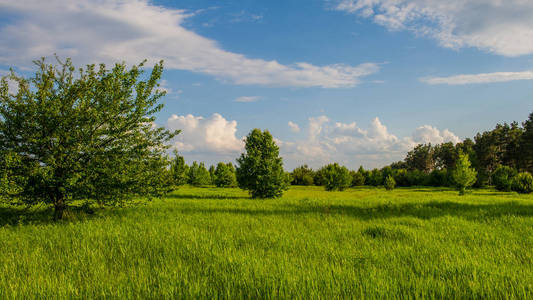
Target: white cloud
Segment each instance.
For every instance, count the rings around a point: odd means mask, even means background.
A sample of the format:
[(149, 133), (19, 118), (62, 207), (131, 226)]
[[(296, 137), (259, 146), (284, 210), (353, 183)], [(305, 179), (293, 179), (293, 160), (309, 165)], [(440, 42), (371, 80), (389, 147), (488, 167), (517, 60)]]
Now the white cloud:
[[(316, 168), (328, 163), (336, 161), (354, 169), (363, 164), (366, 168), (381, 167), (404, 158), (407, 152), (420, 143), (429, 143), (436, 144), (450, 141), (456, 143), (460, 141), (458, 137), (447, 129), (441, 131), (429, 125), (421, 126), (415, 130), (411, 136), (399, 137), (391, 133), (378, 117), (373, 119), (366, 129), (361, 128), (354, 122), (349, 123), (335, 122), (325, 116), (309, 117), (308, 134), (303, 140), (287, 141), (275, 138), (287, 169), (291, 169), (304, 163)], [(172, 115), (165, 126), (170, 129), (179, 129), (183, 131), (174, 139), (173, 144), (188, 161), (197, 160), (213, 163), (220, 161), (234, 161), (244, 149), (243, 137), (236, 137), (237, 125), (235, 120), (228, 120), (216, 113), (208, 118), (190, 115), (183, 116)], [(289, 124), (298, 125), (290, 121)]]
[(8, 86), (9, 93), (14, 95), (15, 94), (18, 92), (18, 82), (8, 78), (7, 77), (11, 74), (10, 71), (2, 70), (0, 70), (0, 79), (5, 77), (7, 82)]
[(237, 129), (237, 123), (235, 120), (229, 121), (216, 112), (210, 118), (206, 118), (199, 116), (188, 115), (184, 116), (173, 115), (168, 119), (166, 127), (173, 130), (179, 129), (182, 131), (174, 140), (174, 146), (181, 152), (188, 153), (192, 152), (201, 153), (209, 153), (214, 155), (223, 154), (238, 154), (243, 148), (243, 141), (235, 136)]
[(288, 126), (289, 126), (291, 131), (296, 133), (299, 132), (300, 132), (300, 128), (299, 125), (291, 121), (288, 122)]
[(274, 60), (253, 59), (237, 53), (226, 51), (214, 41), (199, 35), (183, 26), (186, 19), (195, 15), (182, 10), (172, 9), (154, 5), (147, 0), (93, 0), (70, 1), (66, 0), (30, 0), (22, 1), (0, 0), (0, 11), (11, 16), (0, 28), (0, 64), (28, 67), (33, 59), (57, 53), (61, 57), (72, 57), (76, 64), (124, 61), (135, 64), (146, 58), (151, 63), (164, 58), (166, 68), (191, 71), (211, 75), (219, 79), (237, 84), (247, 84), (273, 86), (337, 88), (342, 87), (352, 87), (360, 83), (360, 78), (378, 72), (378, 64), (366, 63), (356, 66), (337, 64), (318, 66), (300, 61), (290, 65), (284, 65)]
[(261, 98), (258, 96), (242, 96), (235, 99), (234, 102), (239, 102), (244, 103), (255, 102), (259, 100)]
[(506, 56), (517, 56), (533, 53), (533, 1), (525, 0), (371, 0), (341, 0), (336, 7), (337, 10), (353, 13), (366, 18), (372, 18), (375, 23), (382, 25), (391, 30), (409, 30), (418, 35), (428, 36), (437, 40), (442, 46), (456, 49), (464, 47), (475, 47), (490, 52)]
[(379, 118), (374, 118), (366, 129), (359, 128), (355, 122), (350, 123), (332, 122), (326, 115), (309, 119), (308, 134), (306, 139), (290, 142), (281, 142), (280, 146), (281, 152), (288, 166), (293, 168), (298, 165), (306, 163), (315, 168), (334, 161), (344, 164), (351, 168), (356, 168), (361, 164), (367, 167), (379, 167), (404, 158), (407, 152), (419, 143), (431, 143), (436, 144), (450, 141), (456, 143), (460, 141), (458, 137), (447, 129), (441, 131), (429, 125), (425, 125), (416, 129), (412, 135), (400, 138), (390, 132)]
[(524, 71), (522, 72), (498, 72), (492, 73), (470, 74), (465, 74), (457, 75), (446, 77), (428, 77), (419, 79), (423, 82), (433, 85), (441, 84), (454, 85), (477, 84), (487, 83), (504, 82), (519, 80), (533, 80), (533, 71)]
[(436, 128), (429, 125), (423, 125), (425, 126), (418, 127), (415, 131), (412, 136), (414, 142), (418, 144), (422, 143), (425, 144), (425, 143), (440, 144), (446, 142), (453, 142), (454, 144), (460, 142), (460, 139), (454, 134), (447, 129), (440, 131)]

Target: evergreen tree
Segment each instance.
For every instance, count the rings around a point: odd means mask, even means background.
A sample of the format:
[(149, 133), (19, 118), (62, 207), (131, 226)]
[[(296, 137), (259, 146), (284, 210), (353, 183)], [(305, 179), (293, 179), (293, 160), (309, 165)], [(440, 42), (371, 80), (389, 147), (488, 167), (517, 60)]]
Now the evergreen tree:
[(467, 154), (459, 153), (455, 168), (452, 173), (452, 177), (459, 191), (459, 195), (464, 195), (466, 189), (474, 184), (476, 180), (477, 173), (475, 169), (471, 168), (471, 163), (469, 159)]
[(185, 161), (183, 157), (179, 155), (177, 151), (175, 151), (174, 154), (175, 157), (171, 164), (171, 168), (170, 171), (173, 181), (175, 185), (183, 185), (187, 183), (188, 181), (188, 176), (189, 168), (185, 163)]
[(523, 123), (524, 132), (520, 139), (520, 143), (519, 147), (521, 156), (521, 169), (526, 170), (530, 173), (533, 173), (533, 111), (529, 116), (528, 120)]
[(389, 191), (394, 189), (396, 185), (396, 183), (392, 175), (388, 175), (385, 179), (384, 184), (384, 188), (385, 186), (386, 190), (390, 190)]
[(288, 189), (289, 183), (289, 177), (284, 173), (282, 159), (279, 155), (279, 148), (275, 143), (271, 134), (266, 129), (263, 133), (258, 129), (253, 129), (246, 138), (245, 143), (245, 152), (237, 160), (238, 166), (236, 172), (237, 179), (239, 186), (243, 189), (248, 190), (253, 198), (271, 198), (280, 197), (283, 193), (283, 191)]
[(218, 187), (231, 187), (236, 186), (236, 179), (235, 174), (230, 168), (227, 164), (220, 162), (217, 166), (214, 175), (214, 184)]

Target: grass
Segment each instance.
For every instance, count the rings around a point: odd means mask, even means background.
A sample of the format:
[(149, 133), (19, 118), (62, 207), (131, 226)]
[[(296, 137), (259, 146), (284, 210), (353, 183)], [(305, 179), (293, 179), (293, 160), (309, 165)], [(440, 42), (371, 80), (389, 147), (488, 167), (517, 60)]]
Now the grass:
[(26, 210), (0, 205), (0, 299), (45, 298), (290, 298), (511, 298), (533, 299), (533, 195), (506, 194), (487, 190), (477, 190), (461, 198), (455, 191), (431, 188), (397, 189), (391, 192), (370, 188), (351, 189), (343, 192), (326, 192), (318, 187), (293, 187), (279, 200), (251, 200), (245, 192), (235, 189), (194, 188), (184, 187), (165, 199), (118, 209), (102, 209), (88, 215), (80, 210), (68, 211), (67, 220), (55, 223), (50, 220), (48, 208), (43, 207)]

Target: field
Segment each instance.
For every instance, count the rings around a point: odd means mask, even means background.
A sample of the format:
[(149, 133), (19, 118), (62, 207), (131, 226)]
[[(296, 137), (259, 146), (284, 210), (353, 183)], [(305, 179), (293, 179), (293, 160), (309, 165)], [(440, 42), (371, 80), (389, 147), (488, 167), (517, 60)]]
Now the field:
[(533, 299), (533, 195), (497, 193), (491, 190), (478, 190), (461, 197), (453, 190), (430, 188), (397, 189), (391, 192), (372, 188), (349, 189), (343, 192), (326, 192), (320, 187), (293, 187), (279, 200), (254, 200), (238, 189), (195, 188), (183, 187), (166, 198), (119, 208), (96, 209), (94, 214), (87, 214), (80, 209), (68, 211), (66, 220), (57, 223), (50, 220), (50, 211), (42, 207), (26, 210), (0, 205), (0, 299), (45, 298), (299, 298), (510, 298)]

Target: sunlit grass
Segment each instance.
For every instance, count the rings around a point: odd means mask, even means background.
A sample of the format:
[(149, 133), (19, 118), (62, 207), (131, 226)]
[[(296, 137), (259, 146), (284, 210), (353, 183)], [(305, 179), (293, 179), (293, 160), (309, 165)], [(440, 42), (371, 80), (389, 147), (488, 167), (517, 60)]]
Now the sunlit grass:
[(477, 190), (465, 196), (458, 196), (456, 191), (430, 188), (397, 189), (391, 192), (372, 188), (349, 189), (343, 192), (326, 192), (320, 187), (293, 187), (279, 200), (253, 200), (244, 192), (236, 189), (195, 188), (184, 187), (164, 199), (118, 209), (96, 209), (94, 214), (87, 214), (80, 210), (70, 210), (65, 221), (53, 223), (45, 207), (26, 212), (6, 206), (0, 208), (0, 299), (41, 298), (174, 298), (178, 297), (259, 298), (285, 297), (312, 298), (348, 297), (353, 298), (411, 297), (466, 298), (533, 298), (533, 195), (506, 194), (485, 190)]

